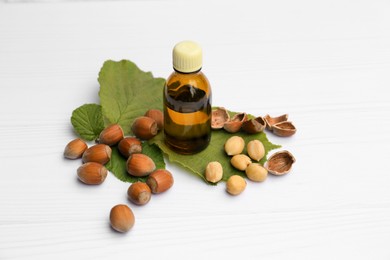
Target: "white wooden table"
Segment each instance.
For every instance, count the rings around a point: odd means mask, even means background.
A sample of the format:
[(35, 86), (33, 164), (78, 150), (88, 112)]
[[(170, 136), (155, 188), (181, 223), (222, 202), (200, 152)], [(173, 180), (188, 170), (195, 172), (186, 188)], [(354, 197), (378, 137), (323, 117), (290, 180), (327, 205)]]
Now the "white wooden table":
[[(263, 259), (390, 259), (390, 152), (390, 2), (341, 0), (313, 1), (168, 1), (118, 1), (34, 3), (2, 1), (0, 7), (0, 259), (142, 259)], [(76, 178), (76, 170), (81, 162), (62, 159), (64, 145), (75, 137), (70, 122), (71, 111), (84, 103), (99, 103), (97, 75), (105, 59), (131, 59), (144, 71), (152, 71), (155, 76), (167, 77), (171, 71), (171, 49), (175, 43), (185, 39), (197, 40), (204, 48), (204, 70), (213, 87), (213, 104), (258, 115), (288, 113), (299, 130), (295, 136), (285, 139), (267, 135), (271, 141), (292, 152), (297, 160), (291, 173), (282, 177), (271, 177), (263, 184), (248, 182), (247, 190), (237, 198), (226, 194), (224, 183), (212, 188), (177, 166), (168, 163), (167, 167), (175, 176), (175, 185), (168, 193), (153, 197), (148, 205), (141, 207), (132, 206), (126, 199), (127, 185), (110, 174), (103, 185), (96, 187), (83, 186)], [(136, 224), (133, 230), (125, 235), (116, 233), (109, 227), (108, 216), (110, 208), (120, 202), (130, 205), (136, 216)]]

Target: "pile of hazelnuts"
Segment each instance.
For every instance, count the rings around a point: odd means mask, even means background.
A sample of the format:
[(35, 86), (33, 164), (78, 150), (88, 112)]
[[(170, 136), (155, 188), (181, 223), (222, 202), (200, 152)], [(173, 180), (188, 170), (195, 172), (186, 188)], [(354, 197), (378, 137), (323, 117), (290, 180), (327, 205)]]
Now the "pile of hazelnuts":
[[(84, 141), (79, 138), (70, 141), (66, 146), (64, 152), (64, 157), (70, 159), (75, 159), (82, 158), (83, 163), (77, 170), (78, 179), (82, 182), (88, 185), (98, 185), (104, 182), (107, 176), (108, 170), (104, 165), (110, 161), (112, 152), (112, 147), (116, 146), (121, 154), (126, 160), (126, 168), (129, 175), (136, 177), (147, 177), (146, 183), (139, 181), (132, 183), (127, 191), (129, 201), (137, 205), (145, 205), (150, 201), (152, 193), (157, 194), (164, 192), (171, 188), (174, 182), (172, 174), (168, 171), (164, 169), (157, 169), (153, 160), (148, 156), (142, 153), (142, 140), (148, 140), (154, 137), (163, 126), (163, 114), (160, 110), (152, 109), (146, 112), (144, 116), (139, 117), (135, 119), (131, 127), (132, 131), (135, 136), (125, 137), (122, 127), (118, 124), (113, 124), (106, 127), (100, 134), (96, 144), (89, 147)], [(110, 222), (113, 229), (119, 232), (126, 232), (134, 226), (135, 220), (132, 210), (126, 205), (122, 204), (118, 204), (111, 209), (110, 214)]]

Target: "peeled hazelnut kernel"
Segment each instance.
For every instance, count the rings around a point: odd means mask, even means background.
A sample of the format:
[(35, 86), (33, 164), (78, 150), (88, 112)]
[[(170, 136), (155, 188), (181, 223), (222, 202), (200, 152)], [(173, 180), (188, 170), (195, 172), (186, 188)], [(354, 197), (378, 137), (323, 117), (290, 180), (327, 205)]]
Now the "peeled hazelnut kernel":
[(292, 122), (286, 121), (285, 122), (281, 122), (273, 125), (273, 133), (278, 136), (284, 137), (288, 137), (293, 135), (296, 133), (296, 129)]
[(132, 211), (127, 205), (120, 204), (113, 207), (110, 212), (110, 223), (113, 229), (121, 233), (129, 231), (134, 225), (135, 221), (135, 219), (134, 215)]
[(237, 154), (239, 155), (234, 155), (231, 160), (231, 164), (237, 169), (241, 171), (245, 171), (245, 170), (250, 163), (251, 163), (251, 159), (246, 155), (242, 154)]
[(211, 122), (211, 128), (214, 129), (220, 129), (224, 127), (224, 124), (230, 120), (230, 116), (226, 109), (222, 107), (220, 107), (215, 110), (212, 111)]
[(208, 181), (213, 183), (217, 183), (218, 182), (222, 179), (223, 175), (223, 168), (221, 164), (219, 162), (215, 161), (208, 163), (208, 164), (205, 171), (205, 176)]
[(245, 146), (245, 142), (243, 138), (239, 136), (232, 136), (226, 141), (224, 147), (225, 151), (229, 157), (230, 156), (240, 154), (243, 150)]
[(150, 188), (152, 192), (152, 193), (156, 194), (164, 192), (172, 187), (174, 180), (172, 174), (168, 171), (163, 169), (159, 169), (150, 174), (146, 182), (147, 184)]
[(268, 172), (266, 169), (259, 164), (257, 163), (251, 163), (246, 169), (245, 171), (248, 178), (253, 181), (257, 182), (261, 182), (263, 181), (267, 178)]
[(89, 162), (96, 162), (104, 165), (105, 164), (110, 160), (112, 152), (111, 148), (107, 145), (103, 144), (98, 144), (93, 146), (92, 146), (85, 151), (82, 157), (82, 160), (84, 163)]
[(133, 154), (131, 155), (130, 155), (126, 163), (127, 171), (129, 174), (135, 176), (140, 177), (149, 175), (150, 173), (154, 171), (156, 167), (155, 164), (151, 158), (146, 155), (142, 154)]
[(274, 175), (283, 175), (288, 173), (291, 169), (293, 164), (296, 161), (294, 157), (290, 152), (286, 151), (279, 151), (281, 152), (277, 152), (270, 156), (265, 167), (269, 172), (270, 173)]
[(131, 184), (127, 192), (129, 200), (138, 205), (144, 205), (148, 203), (150, 201), (151, 197), (151, 191), (149, 187), (146, 183), (140, 182), (136, 182), (132, 184)]
[(234, 195), (238, 195), (244, 191), (246, 187), (246, 182), (244, 178), (238, 175), (232, 175), (227, 181), (226, 185), (226, 189), (229, 194)]
[(253, 134), (261, 132), (265, 129), (266, 125), (266, 124), (263, 118), (261, 117), (256, 117), (258, 118), (251, 119), (247, 121), (244, 122), (242, 126), (242, 130), (250, 134)]
[(268, 130), (272, 130), (273, 126), (278, 123), (283, 122), (288, 120), (288, 114), (283, 114), (283, 115), (276, 117), (271, 117), (270, 115), (266, 115), (264, 118), (265, 122), (266, 122), (266, 126)]
[(155, 120), (149, 117), (142, 116), (135, 119), (132, 125), (132, 131), (134, 135), (143, 140), (148, 140), (154, 137), (158, 132), (158, 128), (157, 124)]
[(66, 146), (64, 152), (64, 157), (68, 159), (76, 159), (81, 158), (83, 154), (88, 147), (86, 143), (82, 140), (81, 141), (80, 137), (69, 142)]
[(100, 134), (99, 139), (99, 143), (104, 144), (111, 146), (115, 145), (116, 144), (125, 137), (122, 129), (120, 125), (118, 124), (112, 124), (104, 129)]
[(79, 180), (86, 184), (93, 185), (97, 185), (103, 183), (107, 176), (107, 169), (102, 165), (98, 163), (93, 162), (89, 162), (82, 165), (77, 169), (77, 173)]
[(142, 146), (141, 141), (134, 137), (126, 137), (120, 141), (118, 145), (118, 149), (122, 155), (126, 158), (127, 158), (132, 154), (137, 153), (141, 153), (142, 151)]
[(234, 115), (232, 119), (224, 124), (224, 128), (227, 132), (231, 133), (235, 133), (239, 131), (240, 130), (242, 125), (247, 119), (247, 114), (245, 113), (239, 113), (235, 115)]
[(159, 130), (163, 129), (164, 118), (163, 113), (163, 112), (157, 109), (151, 109), (147, 111), (144, 116), (154, 119), (156, 121), (158, 129)]
[(265, 150), (264, 146), (261, 141), (257, 140), (251, 140), (247, 145), (247, 152), (251, 159), (256, 160), (254, 161), (259, 161), (263, 158), (265, 154)]

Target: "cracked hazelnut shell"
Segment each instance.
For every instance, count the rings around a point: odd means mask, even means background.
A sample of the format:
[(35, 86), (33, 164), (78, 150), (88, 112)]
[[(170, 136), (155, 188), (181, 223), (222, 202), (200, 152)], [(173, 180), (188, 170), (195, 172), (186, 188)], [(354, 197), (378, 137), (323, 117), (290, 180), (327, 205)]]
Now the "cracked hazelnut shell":
[(261, 132), (265, 129), (266, 125), (266, 123), (264, 119), (260, 116), (261, 117), (256, 117), (256, 118), (245, 121), (242, 126), (243, 131), (250, 134), (255, 134)]
[(296, 161), (293, 155), (289, 152), (285, 150), (283, 151), (277, 152), (270, 156), (265, 167), (268, 171), (270, 173), (274, 175), (283, 175), (289, 173), (291, 169), (293, 164)]
[(223, 125), (230, 120), (230, 116), (226, 109), (222, 107), (220, 107), (212, 111), (211, 122), (211, 128), (214, 129), (221, 129), (225, 126)]
[(293, 135), (296, 133), (296, 129), (292, 122), (286, 121), (285, 122), (281, 122), (274, 125), (273, 126), (272, 130), (275, 135), (283, 137), (288, 137)]
[(245, 113), (239, 113), (235, 115), (234, 115), (232, 119), (224, 124), (224, 128), (227, 132), (231, 133), (235, 133), (239, 131), (241, 128), (243, 124), (247, 119), (247, 114)]
[(288, 114), (284, 114), (276, 117), (272, 117), (269, 115), (264, 116), (264, 119), (266, 123), (266, 126), (268, 130), (272, 130), (273, 126), (278, 123), (283, 122), (288, 120)]

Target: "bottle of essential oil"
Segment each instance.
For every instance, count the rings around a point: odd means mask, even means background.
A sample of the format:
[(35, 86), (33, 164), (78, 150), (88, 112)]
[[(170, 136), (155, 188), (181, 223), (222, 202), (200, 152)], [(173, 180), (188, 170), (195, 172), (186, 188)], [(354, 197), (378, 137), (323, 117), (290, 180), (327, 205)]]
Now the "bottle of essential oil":
[(190, 41), (184, 41), (175, 45), (173, 52), (173, 65), (174, 71), (167, 80), (164, 90), (164, 130), (165, 142), (171, 149), (179, 153), (186, 154), (193, 154), (199, 152), (207, 147), (210, 141), (211, 135), (211, 90), (208, 79), (201, 71), (202, 65), (202, 49), (197, 43)]

